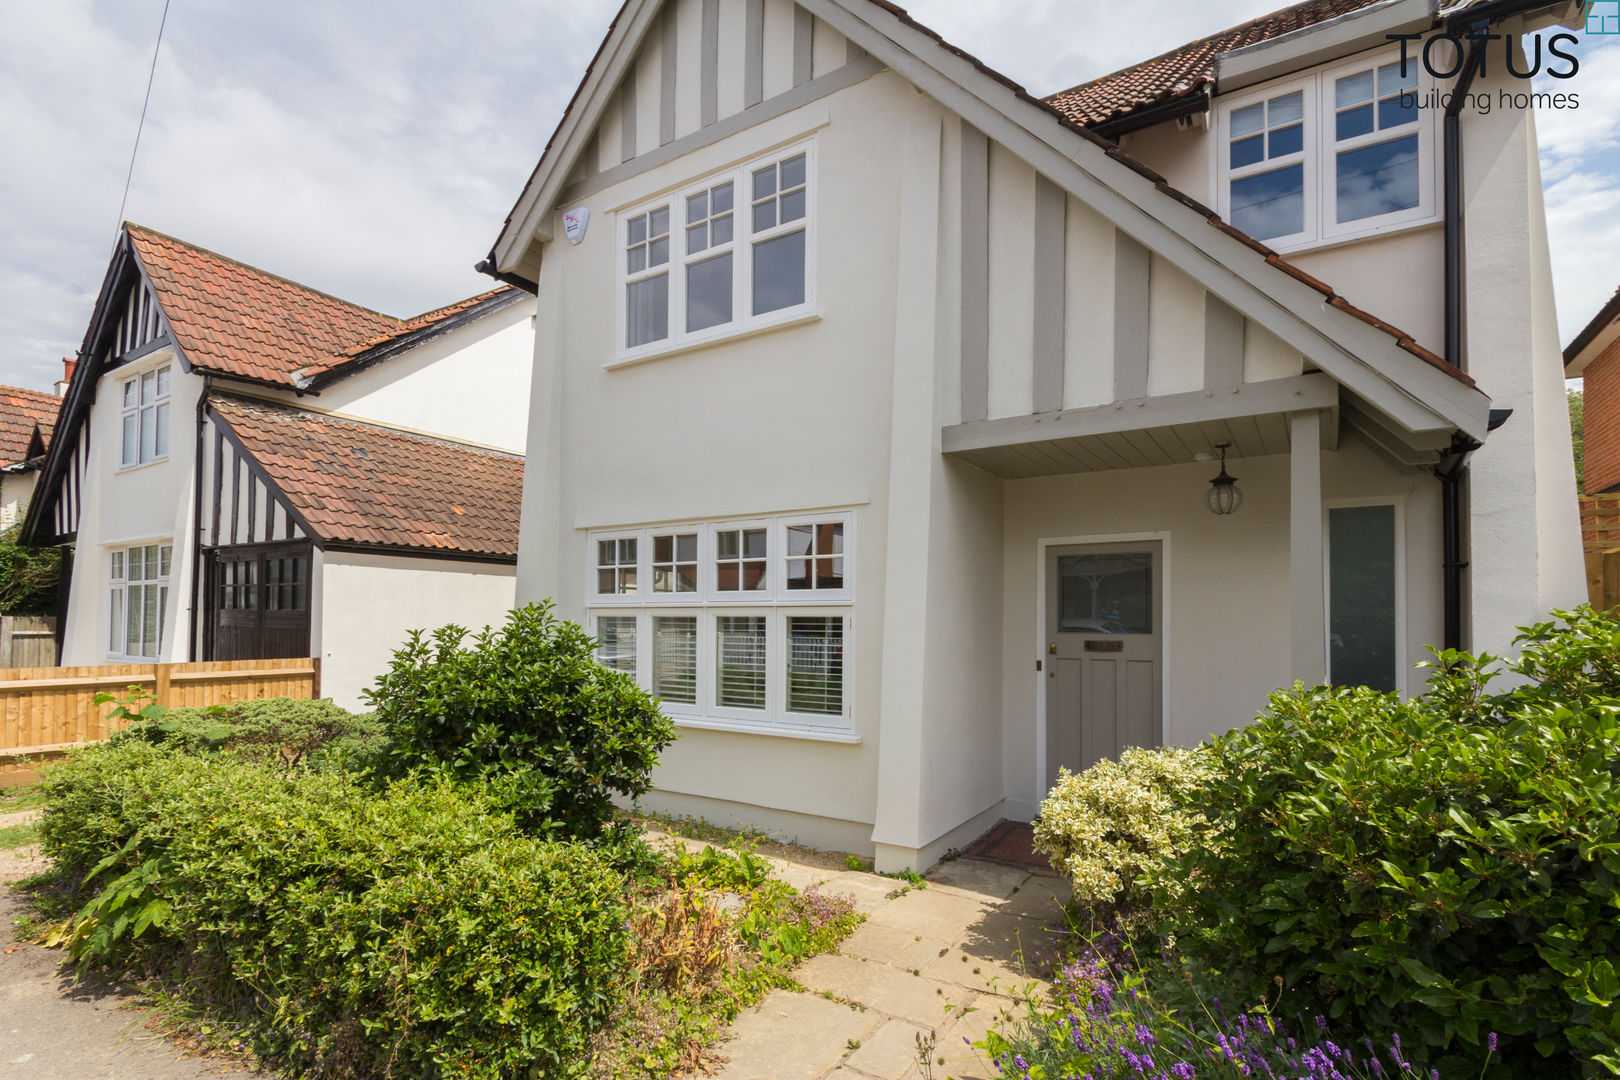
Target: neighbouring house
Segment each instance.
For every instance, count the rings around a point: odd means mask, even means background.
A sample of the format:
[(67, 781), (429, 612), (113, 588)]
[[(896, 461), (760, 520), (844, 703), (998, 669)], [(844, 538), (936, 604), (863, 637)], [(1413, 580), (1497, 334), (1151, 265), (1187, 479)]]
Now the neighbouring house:
[[(517, 599), (551, 596), (599, 637), (602, 660), (636, 676), (685, 730), (654, 773), (656, 806), (788, 831), (810, 842), (875, 853), (880, 868), (926, 865), (1003, 817), (1029, 819), (1055, 777), (1136, 744), (1190, 743), (1254, 717), (1269, 690), (1297, 679), (1419, 692), (1426, 644), (1510, 652), (1515, 626), (1582, 599), (1583, 573), (1533, 117), (1529, 108), (1434, 109), (1435, 92), (1524, 93), (1525, 41), (1580, 9), (1509, 0), (1439, 11), (1427, 0), (1313, 0), (1041, 100), (881, 0), (626, 0), (482, 268), (539, 296)], [(1461, 35), (1488, 21), (1487, 63)], [(1406, 65), (1394, 34), (1416, 35)]]
[(533, 349), (532, 298), (507, 286), (407, 320), (386, 316), (135, 224), (125, 224), (95, 306), (24, 532), (25, 542), (74, 548), (60, 662), (75, 665), (147, 659), (175, 661), (311, 656), (321, 658), (321, 694), (352, 707), (411, 629), (499, 622), (512, 606), (528, 388)]
[(1620, 490), (1620, 291), (1617, 291), (1572, 340), (1563, 352), (1565, 377), (1582, 379), (1583, 415), (1584, 478), (1583, 491), (1589, 496)]
[(59, 394), (0, 385), (0, 531), (8, 530), (22, 521), (32, 497), (61, 402)]

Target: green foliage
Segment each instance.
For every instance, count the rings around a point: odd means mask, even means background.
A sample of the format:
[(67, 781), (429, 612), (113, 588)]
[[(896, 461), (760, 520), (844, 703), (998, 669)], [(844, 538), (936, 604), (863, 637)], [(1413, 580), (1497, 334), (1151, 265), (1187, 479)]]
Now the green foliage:
[(289, 1074), (323, 1077), (458, 1077), (569, 1076), (583, 1071), (590, 1034), (606, 1022), (617, 1003), (627, 947), (623, 880), (595, 850), (526, 837), (480, 786), (400, 783), (379, 792), (346, 773), (265, 768), (225, 756), (205, 758), (131, 739), (82, 751), (46, 776), (45, 847), (85, 905), (58, 933), (82, 957), (157, 975), (241, 1030), (254, 1051)]
[(242, 759), (285, 769), (337, 758), (351, 762), (364, 760), (381, 751), (381, 727), (372, 714), (353, 714), (327, 699), (270, 698), (203, 707), (165, 708), (142, 700), (150, 695), (132, 692), (126, 699), (98, 694), (98, 701), (118, 701), (113, 718), (134, 717), (125, 730), (112, 737), (114, 741), (138, 740), (204, 757), (229, 749)]
[(1133, 749), (1124, 750), (1118, 762), (1106, 759), (1077, 775), (1061, 769), (1059, 779), (1042, 806), (1033, 831), (1035, 849), (1048, 856), (1054, 869), (1072, 880), (1075, 898), (1130, 933), (1150, 928), (1155, 919), (1150, 888), (1138, 881), (1143, 873), (1159, 859), (1184, 853), (1206, 822), (1201, 809), (1184, 796), (1197, 789), (1210, 772), (1204, 751), (1179, 748)]
[(1278, 976), (1303, 1010), (1324, 1012), (1338, 1027), (1378, 1038), (1399, 1031), (1420, 1035), (1424, 1045), (1407, 1047), (1415, 1059), (1436, 1061), (1444, 1075), (1479, 1075), (1490, 1031), (1503, 1036), (1493, 1076), (1575, 1076), (1620, 1067), (1620, 666), (1620, 622), (1583, 608), (1524, 631), (1522, 658), (1510, 665), (1520, 685), (1491, 694), (1487, 659), (1440, 653), (1430, 695), (1411, 701), (1362, 689), (1296, 688), (1273, 696), (1268, 713), (1251, 726), (1213, 740), (1216, 773), (1187, 802), (1220, 813), (1217, 829), (1156, 872), (1159, 898), (1172, 906), (1178, 948), (1253, 1001)]
[(844, 861), (845, 865), (848, 870), (862, 872), (871, 870), (871, 863), (854, 854), (846, 854)]
[(18, 545), (20, 526), (15, 526), (0, 534), (0, 613), (15, 616), (42, 616), (56, 614), (61, 562), (61, 549), (52, 547), (35, 548)]
[(1569, 419), (1571, 429), (1575, 479), (1577, 491), (1584, 491), (1584, 398), (1582, 390), (1566, 389)]
[(650, 772), (660, 752), (676, 737), (672, 723), (660, 714), (656, 701), (625, 674), (600, 665), (594, 658), (594, 642), (577, 624), (558, 619), (548, 601), (510, 612), (504, 626), (470, 636), (461, 627), (447, 626), (429, 635), (415, 631), (367, 697), (391, 741), (383, 765), (386, 774), (400, 776), (431, 772), (461, 780), (486, 779), (525, 830), (541, 836), (597, 839), (613, 819), (612, 796), (638, 797), (650, 787)]
[(692, 854), (683, 846), (674, 858), (670, 871), (680, 885), (687, 887), (697, 885), (705, 888), (744, 891), (756, 888), (763, 884), (770, 875), (770, 863), (764, 858), (751, 851), (732, 852), (707, 846), (700, 853)]

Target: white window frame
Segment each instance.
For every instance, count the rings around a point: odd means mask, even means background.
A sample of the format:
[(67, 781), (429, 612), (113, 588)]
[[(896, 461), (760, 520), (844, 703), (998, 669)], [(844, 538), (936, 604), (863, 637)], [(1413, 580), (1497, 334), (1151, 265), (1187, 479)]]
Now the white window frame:
[[(645, 199), (617, 213), (615, 260), (615, 351), (608, 368), (750, 334), (816, 315), (816, 270), (817, 191), (815, 139), (811, 138), (781, 148)], [(687, 199), (728, 181), (733, 182), (732, 295), (732, 321), (693, 332), (686, 332), (686, 267), (711, 256), (709, 249), (690, 257), (687, 252)], [(669, 336), (633, 347), (627, 344), (628, 284), (648, 274), (628, 272), (629, 222), (666, 204), (670, 208), (672, 249), (669, 264)], [(801, 224), (805, 235), (805, 296), (802, 303), (759, 315), (752, 314), (753, 244), (797, 231)], [(805, 155), (805, 215), (802, 221), (753, 232), (752, 187), (754, 171), (801, 154)]]
[[(173, 410), (172, 404), (174, 368), (171, 361), (164, 362), (121, 377), (119, 386), (120, 404), (119, 438), (120, 456), (119, 472), (168, 460)], [(135, 455), (133, 460), (125, 460), (123, 453), (125, 445), (124, 429), (132, 420), (135, 426)], [(145, 434), (149, 417), (151, 422), (153, 452), (147, 457)], [(150, 378), (153, 393), (150, 400), (142, 400), (142, 390)], [(159, 437), (163, 442), (163, 450), (159, 454), (156, 448)]]
[(1323, 584), (1325, 682), (1332, 685), (1332, 564), (1330, 511), (1336, 509), (1381, 506), (1393, 506), (1395, 615), (1395, 657), (1394, 688), (1403, 698), (1409, 694), (1408, 678), (1414, 672), (1407, 656), (1406, 499), (1400, 495), (1390, 495), (1324, 500), (1322, 518)]
[[(105, 546), (103, 554), (109, 575), (106, 599), (109, 622), (106, 636), (108, 658), (116, 660), (142, 662), (154, 660), (162, 655), (163, 643), (168, 628), (167, 613), (172, 590), (174, 567), (174, 544), (172, 538), (154, 538), (139, 542), (122, 542)], [(148, 586), (155, 586), (158, 609), (155, 639), (150, 642), (152, 651), (131, 650), (127, 631), (131, 591)], [(132, 580), (129, 576), (130, 552), (136, 550), (144, 551), (148, 547), (157, 547), (160, 569), (165, 548), (169, 555), (169, 574)]]
[[(1439, 150), (1438, 135), (1441, 109), (1420, 109), (1414, 130), (1419, 138), (1419, 206), (1341, 224), (1337, 222), (1337, 161), (1335, 83), (1338, 78), (1401, 61), (1399, 49), (1379, 49), (1310, 73), (1270, 82), (1218, 99), (1213, 149), (1214, 203), (1224, 221), (1232, 222), (1231, 181), (1278, 167), (1275, 161), (1267, 161), (1233, 170), (1230, 166), (1231, 116), (1236, 110), (1299, 90), (1304, 93), (1304, 227), (1302, 232), (1261, 241), (1281, 253), (1309, 249), (1432, 224), (1441, 221)], [(1416, 55), (1409, 51), (1408, 64), (1418, 69), (1417, 93), (1422, 101), (1436, 86)], [(1383, 142), (1394, 136), (1378, 130), (1345, 142), (1347, 149)]]
[[(652, 692), (653, 619), (690, 615), (697, 618), (697, 703), (663, 702), (664, 711), (681, 726), (858, 743), (854, 719), (854, 572), (856, 553), (853, 515), (847, 509), (760, 517), (665, 523), (630, 529), (608, 529), (587, 533), (587, 614), (589, 631), (595, 636), (601, 618), (628, 616), (637, 618), (635, 676), (639, 685)], [(787, 703), (788, 624), (792, 616), (838, 617), (843, 620), (842, 710), (839, 715), (788, 712)], [(728, 616), (764, 618), (766, 630), (766, 708), (759, 710), (720, 706), (718, 688), (718, 619)], [(786, 586), (787, 530), (792, 525), (832, 523), (843, 526), (843, 588), (789, 591)], [(717, 588), (718, 535), (732, 529), (765, 529), (767, 588), (753, 593), (720, 592)], [(661, 595), (651, 590), (652, 537), (694, 531), (699, 536), (699, 592)], [(634, 593), (604, 594), (595, 592), (598, 542), (637, 538), (637, 589)]]

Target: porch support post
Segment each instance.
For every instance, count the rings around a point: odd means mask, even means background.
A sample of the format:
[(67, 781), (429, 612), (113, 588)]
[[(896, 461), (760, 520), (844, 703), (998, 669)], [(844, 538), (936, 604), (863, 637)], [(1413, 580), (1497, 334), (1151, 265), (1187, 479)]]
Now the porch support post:
[(941, 120), (930, 108), (920, 107), (907, 125), (904, 135), (899, 229), (901, 249), (910, 253), (897, 283), (892, 383), (888, 502), (885, 545), (877, 791), (873, 839), (877, 870), (915, 869), (922, 836), (924, 713), (926, 658), (924, 629), (928, 622), (928, 578), (934, 463), (939, 453), (939, 424), (936, 415), (936, 276), (909, 269), (939, 266)]
[(1291, 676), (1311, 687), (1327, 681), (1325, 583), (1321, 462), (1321, 413), (1312, 409), (1288, 414), (1290, 445), (1290, 518)]

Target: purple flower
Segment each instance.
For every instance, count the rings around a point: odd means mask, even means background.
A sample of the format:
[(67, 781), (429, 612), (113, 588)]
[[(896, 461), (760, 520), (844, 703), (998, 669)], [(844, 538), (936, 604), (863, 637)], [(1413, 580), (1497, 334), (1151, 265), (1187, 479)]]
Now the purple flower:
[(1487, 1045), (1488, 1052), (1494, 1053), (1498, 1045), (1498, 1034), (1493, 1031), (1488, 1034)]

